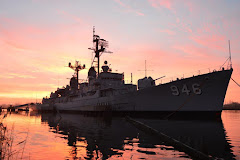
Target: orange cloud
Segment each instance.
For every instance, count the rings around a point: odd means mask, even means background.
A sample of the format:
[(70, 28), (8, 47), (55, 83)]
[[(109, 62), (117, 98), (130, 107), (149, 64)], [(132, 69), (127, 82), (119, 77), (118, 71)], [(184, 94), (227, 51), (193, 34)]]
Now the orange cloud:
[[(1, 63), (0, 70), (1, 73), (0, 78), (0, 98), (2, 102), (6, 102), (3, 97), (12, 97), (14, 101), (23, 98), (25, 102), (28, 98), (30, 100), (35, 97), (35, 93), (37, 93), (38, 97), (44, 97), (49, 95), (51, 91), (55, 91), (59, 85), (59, 87), (67, 85), (69, 82), (68, 78), (73, 75), (73, 71), (66, 67), (69, 61), (73, 62), (78, 59), (82, 64), (88, 62), (87, 60), (91, 59), (91, 54), (85, 53), (89, 44), (85, 39), (91, 39), (91, 31), (87, 31), (83, 28), (79, 31), (79, 27), (69, 25), (70, 30), (65, 31), (66, 26), (50, 27), (37, 26), (30, 24), (26, 24), (16, 20), (3, 17), (0, 16), (0, 31), (1, 35), (0, 40)], [(83, 71), (85, 75), (87, 71)], [(81, 78), (83, 73), (80, 73)], [(75, 30), (78, 30), (76, 33)], [(47, 85), (40, 85), (45, 84)]]
[(20, 44), (16, 44), (15, 42), (7, 41), (5, 41), (5, 43), (14, 49), (18, 50), (19, 51), (26, 51), (31, 50), (29, 48), (25, 47)]
[(27, 79), (31, 78), (29, 79), (35, 79), (36, 77), (31, 75), (27, 75), (15, 73), (9, 73), (3, 74), (3, 72), (0, 76), (0, 78), (9, 78), (7, 79), (11, 78), (9, 79), (14, 78), (29, 78)]
[[(58, 87), (69, 83), (68, 78), (72, 76), (73, 71), (66, 67), (69, 61), (73, 62), (79, 60), (88, 66), (91, 62), (91, 54), (87, 50), (92, 40), (91, 36), (92, 32), (88, 23), (84, 21), (81, 17), (67, 12), (58, 10), (58, 18), (62, 18), (70, 21), (67, 25), (61, 24), (47, 26), (46, 24), (43, 26), (20, 22), (14, 19), (5, 18), (0, 16), (0, 31), (1, 35), (0, 40), (1, 64), (0, 68), (1, 74), (0, 82), (1, 86), (0, 93), (3, 96), (10, 96), (19, 97), (24, 96), (35, 97), (30, 94), (39, 91), (39, 95), (45, 96)], [(147, 66), (149, 70), (148, 74), (155, 78), (165, 75), (168, 77), (175, 76), (179, 76), (178, 73), (187, 76), (186, 72), (195, 71), (194, 75), (198, 70), (204, 66), (208, 72), (208, 67), (217, 66), (221, 65), (224, 61), (223, 57), (216, 57), (216, 52), (223, 51), (227, 51), (227, 45), (226, 36), (221, 34), (221, 32), (214, 32), (217, 26), (206, 24), (195, 28), (188, 19), (184, 19), (179, 15), (173, 19), (175, 24), (170, 25), (169, 28), (154, 31), (166, 33), (167, 40), (150, 34), (148, 38), (130, 39), (130, 35), (126, 35), (124, 40), (128, 40), (129, 43), (119, 41), (123, 35), (112, 33), (106, 33), (100, 35), (107, 35), (113, 39), (113, 34), (116, 47), (122, 48), (115, 52), (113, 56), (106, 55), (102, 57), (101, 62), (106, 58), (111, 65), (113, 71), (125, 72), (125, 78), (129, 83), (131, 72), (133, 74), (135, 82), (144, 76), (144, 72), (138, 70), (144, 70), (144, 61), (147, 60)], [(169, 0), (162, 1), (158, 0), (149, 0), (150, 4), (155, 8), (165, 8), (172, 11), (178, 11), (175, 4), (179, 1)], [(115, 0), (116, 3), (127, 12), (142, 16), (145, 15), (124, 1), (120, 0)], [(192, 10), (194, 6), (186, 1), (180, 1)], [(80, 73), (80, 76), (86, 78), (87, 73), (87, 69)], [(48, 86), (41, 86), (40, 83), (52, 84)], [(239, 79), (235, 69), (233, 76)], [(186, 37), (185, 42), (180, 41)], [(119, 22), (108, 22), (113, 24)], [(227, 94), (232, 95), (232, 91)], [(229, 99), (234, 96), (228, 96)], [(240, 99), (235, 96), (234, 99)], [(240, 63), (236, 61), (236, 65)], [(115, 28), (114, 32), (118, 31)], [(114, 47), (109, 50), (114, 50)], [(213, 62), (212, 57), (215, 57)], [(190, 76), (194, 73), (189, 73)], [(150, 30), (151, 28), (145, 28)]]

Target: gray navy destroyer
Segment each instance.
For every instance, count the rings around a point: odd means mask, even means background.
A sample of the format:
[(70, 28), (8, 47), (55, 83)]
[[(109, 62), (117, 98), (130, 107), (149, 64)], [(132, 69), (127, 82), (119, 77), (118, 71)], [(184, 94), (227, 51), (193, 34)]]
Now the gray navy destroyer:
[(93, 48), (88, 48), (94, 51), (95, 56), (88, 72), (88, 78), (87, 82), (79, 83), (78, 72), (85, 68), (85, 65), (81, 65), (77, 62), (73, 66), (70, 62), (68, 66), (76, 72), (70, 80), (70, 84), (63, 88), (59, 88), (54, 92), (52, 92), (49, 98), (43, 98), (42, 104), (38, 105), (36, 109), (43, 111), (77, 112), (92, 112), (97, 113), (101, 112), (122, 113), (138, 113), (142, 114), (153, 113), (157, 115), (179, 113), (189, 113), (193, 115), (201, 113), (202, 116), (207, 115), (221, 115), (225, 96), (233, 69), (231, 64), (227, 69), (221, 68), (220, 70), (185, 78), (173, 80), (167, 83), (156, 85), (155, 80), (149, 76), (138, 80), (138, 85), (130, 84), (126, 84), (124, 80), (124, 73), (114, 73), (110, 68), (107, 61), (105, 61), (102, 67), (101, 65), (102, 71), (100, 71), (100, 57), (102, 53), (107, 52), (108, 42), (96, 35), (94, 29), (93, 34)]

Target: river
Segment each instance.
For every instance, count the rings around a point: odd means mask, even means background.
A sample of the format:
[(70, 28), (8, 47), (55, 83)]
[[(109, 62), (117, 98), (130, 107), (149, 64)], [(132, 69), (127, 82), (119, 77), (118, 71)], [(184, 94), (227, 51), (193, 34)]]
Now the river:
[[(35, 160), (46, 159), (110, 159), (192, 159), (183, 151), (178, 151), (171, 146), (167, 146), (162, 140), (157, 137), (144, 132), (138, 129), (133, 125), (126, 121), (124, 117), (100, 116), (96, 117), (87, 115), (77, 114), (40, 114), (33, 112), (27, 112), (23, 111), (8, 113), (4, 111), (1, 114), (1, 133), (4, 134), (4, 129), (6, 126), (5, 139), (2, 146), (2, 156), (11, 159), (31, 159)], [(164, 120), (149, 118), (134, 118), (137, 120), (173, 138), (178, 140), (207, 155), (220, 158), (229, 159), (240, 159), (240, 111), (232, 111), (224, 110), (222, 113), (222, 120), (216, 120), (206, 121), (200, 120)]]

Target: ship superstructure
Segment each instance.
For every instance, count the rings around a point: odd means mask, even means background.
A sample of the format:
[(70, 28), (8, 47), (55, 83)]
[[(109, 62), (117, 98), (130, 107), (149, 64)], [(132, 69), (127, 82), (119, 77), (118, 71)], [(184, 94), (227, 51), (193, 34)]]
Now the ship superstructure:
[(70, 62), (68, 66), (76, 72), (70, 80), (70, 84), (63, 88), (51, 93), (50, 98), (43, 98), (42, 104), (38, 106), (38, 109), (44, 111), (48, 110), (69, 111), (77, 111), (100, 112), (104, 111), (119, 112), (124, 112), (128, 113), (133, 112), (139, 112), (143, 113), (150, 112), (154, 113), (165, 112), (201, 112), (221, 113), (224, 100), (229, 81), (233, 70), (231, 64), (229, 69), (220, 68), (222, 69), (219, 71), (215, 71), (200, 75), (182, 79), (177, 79), (168, 83), (156, 85), (155, 80), (151, 77), (146, 77), (138, 80), (138, 86), (133, 84), (125, 84), (124, 79), (124, 73), (114, 73), (109, 66), (107, 61), (103, 61), (105, 65), (101, 66), (102, 71), (100, 71), (100, 57), (104, 52), (111, 53), (105, 49), (108, 47), (108, 42), (95, 34), (95, 28), (93, 31), (93, 48), (88, 48), (93, 50), (95, 55), (91, 66), (88, 71), (88, 78), (87, 82), (81, 83), (78, 82), (78, 72), (81, 70), (86, 68), (85, 65), (81, 65), (77, 62), (73, 66)]

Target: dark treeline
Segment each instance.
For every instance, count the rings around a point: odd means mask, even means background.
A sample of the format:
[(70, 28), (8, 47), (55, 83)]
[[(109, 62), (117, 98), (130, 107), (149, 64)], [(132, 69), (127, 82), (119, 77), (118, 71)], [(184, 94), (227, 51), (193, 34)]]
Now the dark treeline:
[(228, 104), (225, 104), (223, 108), (225, 110), (240, 110), (240, 103), (236, 102), (232, 102)]

